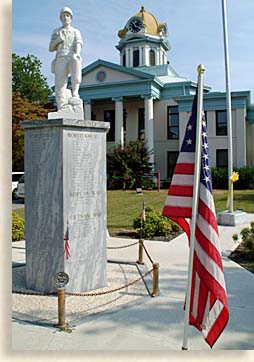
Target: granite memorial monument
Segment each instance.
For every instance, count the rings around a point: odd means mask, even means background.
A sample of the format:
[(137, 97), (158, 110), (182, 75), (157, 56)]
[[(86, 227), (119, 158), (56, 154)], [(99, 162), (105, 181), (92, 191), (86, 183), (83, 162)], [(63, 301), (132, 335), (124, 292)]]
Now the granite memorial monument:
[[(80, 32), (70, 26), (72, 11), (68, 8), (63, 8), (60, 17), (64, 26), (54, 31), (52, 37), (50, 45), (51, 50), (57, 50), (57, 55), (55, 60), (56, 98), (58, 110), (56, 118), (50, 116), (48, 120), (28, 121), (21, 122), (25, 132), (25, 209), (26, 231), (26, 275), (27, 287), (42, 292), (51, 292), (56, 291), (55, 275), (62, 272), (69, 274), (69, 281), (65, 291), (80, 293), (106, 286), (106, 266), (107, 262), (106, 247), (107, 234), (106, 215), (106, 134), (109, 129), (109, 123), (84, 120), (82, 112), (76, 110), (72, 105), (74, 99), (83, 103), (78, 94), (80, 79), (77, 75), (80, 69), (80, 51), (82, 43)], [(70, 70), (72, 77), (72, 97), (68, 98), (66, 76)], [(66, 25), (69, 32), (68, 39), (73, 41), (65, 43), (61, 34)]]

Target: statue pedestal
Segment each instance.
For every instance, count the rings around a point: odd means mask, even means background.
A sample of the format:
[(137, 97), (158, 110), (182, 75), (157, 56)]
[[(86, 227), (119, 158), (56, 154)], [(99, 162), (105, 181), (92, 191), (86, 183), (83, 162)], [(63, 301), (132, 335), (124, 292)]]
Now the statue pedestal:
[[(69, 282), (66, 287), (66, 291), (80, 293), (106, 286), (106, 266), (107, 262), (106, 249), (107, 230), (106, 219), (106, 135), (110, 123), (72, 119), (56, 119), (51, 121), (43, 121), (21, 122), (25, 132), (25, 211), (26, 233), (26, 273), (27, 287), (42, 292), (49, 292), (56, 291), (55, 276), (58, 272), (66, 272), (69, 277)], [(66, 258), (64, 237), (68, 235), (70, 250), (70, 257)]]

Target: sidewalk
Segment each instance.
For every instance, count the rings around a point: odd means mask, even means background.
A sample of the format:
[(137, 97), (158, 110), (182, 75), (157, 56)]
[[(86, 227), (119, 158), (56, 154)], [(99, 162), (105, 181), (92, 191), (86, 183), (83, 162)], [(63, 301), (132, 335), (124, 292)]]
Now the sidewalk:
[[(182, 343), (184, 314), (183, 307), (186, 286), (188, 253), (188, 244), (185, 235), (181, 235), (170, 242), (146, 241), (145, 245), (154, 262), (159, 262), (159, 281), (160, 295), (152, 298), (148, 293), (147, 288), (152, 289), (151, 274), (145, 278), (146, 286), (142, 280), (134, 284), (118, 291), (104, 296), (88, 297), (66, 297), (66, 319), (69, 324), (76, 327), (71, 333), (59, 332), (53, 325), (57, 320), (57, 298), (51, 297), (13, 294), (13, 323), (12, 338), (13, 350), (46, 351), (80, 351), (84, 350), (95, 351), (136, 351), (141, 350), (146, 351), (181, 350)], [(254, 275), (244, 269), (226, 257), (238, 244), (232, 240), (232, 234), (240, 231), (244, 226), (249, 226), (249, 223), (235, 227), (219, 227), (224, 269), (229, 302), (230, 316), (228, 325), (214, 346), (213, 350), (254, 350)], [(143, 274), (151, 268), (147, 259), (145, 265), (138, 268), (134, 265), (112, 263), (108, 263), (108, 270), (109, 288), (125, 284), (139, 277), (139, 271)], [(13, 267), (14, 283), (18, 286), (24, 282), (25, 268), (25, 242), (13, 243)], [(137, 261), (137, 245), (123, 249), (108, 249), (108, 259)], [(189, 331), (189, 350), (211, 350), (205, 342), (200, 332), (190, 326)], [(135, 240), (125, 239), (109, 238), (108, 246), (132, 244)], [(248, 215), (250, 220), (254, 220), (254, 215)]]

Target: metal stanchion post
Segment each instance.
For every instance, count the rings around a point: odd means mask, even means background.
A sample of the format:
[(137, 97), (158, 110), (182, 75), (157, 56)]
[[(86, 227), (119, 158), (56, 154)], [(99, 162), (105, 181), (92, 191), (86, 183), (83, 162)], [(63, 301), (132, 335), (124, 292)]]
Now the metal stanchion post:
[(153, 263), (153, 291), (152, 296), (156, 296), (159, 295), (159, 263)]
[(140, 264), (144, 264), (143, 259), (143, 239), (140, 239), (139, 242), (139, 250), (137, 263)]
[(61, 331), (72, 332), (72, 328), (65, 322), (65, 287), (69, 280), (69, 279), (68, 275), (64, 272), (60, 272), (55, 275), (55, 281), (57, 286), (58, 304), (58, 324), (55, 326), (61, 330)]
[(58, 301), (58, 324), (55, 326), (61, 329), (65, 329), (67, 325), (66, 326), (65, 317), (65, 288), (59, 288), (57, 289)]

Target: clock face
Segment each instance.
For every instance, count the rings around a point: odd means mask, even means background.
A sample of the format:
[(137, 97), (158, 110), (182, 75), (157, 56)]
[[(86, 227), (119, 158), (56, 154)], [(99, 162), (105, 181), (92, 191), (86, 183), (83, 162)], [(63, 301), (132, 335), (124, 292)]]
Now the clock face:
[(142, 19), (137, 18), (135, 19), (134, 19), (130, 22), (128, 27), (131, 32), (136, 33), (140, 31), (143, 25), (142, 21), (140, 20)]

